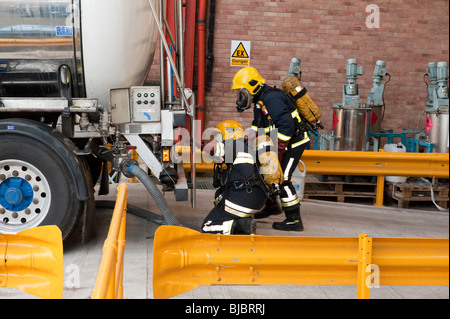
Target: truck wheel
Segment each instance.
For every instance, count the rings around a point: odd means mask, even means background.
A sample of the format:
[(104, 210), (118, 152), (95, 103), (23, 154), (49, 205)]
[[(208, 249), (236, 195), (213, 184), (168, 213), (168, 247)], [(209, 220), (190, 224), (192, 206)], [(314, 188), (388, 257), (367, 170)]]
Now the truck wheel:
[(56, 225), (62, 230), (64, 240), (68, 237), (76, 226), (83, 205), (77, 198), (75, 188), (62, 161), (56, 153), (42, 142), (25, 136), (13, 135), (7, 135), (1, 139), (0, 165), (0, 233), (13, 234), (27, 229), (45, 225)]

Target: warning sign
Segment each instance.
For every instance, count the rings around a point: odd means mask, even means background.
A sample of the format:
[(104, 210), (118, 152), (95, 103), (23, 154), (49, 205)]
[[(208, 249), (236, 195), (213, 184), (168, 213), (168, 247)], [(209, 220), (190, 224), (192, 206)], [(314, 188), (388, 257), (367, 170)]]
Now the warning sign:
[(231, 66), (246, 67), (250, 66), (251, 42), (249, 41), (232, 41), (231, 50)]

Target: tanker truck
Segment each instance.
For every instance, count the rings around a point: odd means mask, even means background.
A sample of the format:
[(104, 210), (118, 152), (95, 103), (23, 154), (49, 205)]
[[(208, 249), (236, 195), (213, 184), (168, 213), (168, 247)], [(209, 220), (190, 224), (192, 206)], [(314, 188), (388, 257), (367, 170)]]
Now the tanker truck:
[[(134, 148), (149, 168), (149, 174), (158, 178), (167, 190), (175, 190), (178, 200), (186, 200), (187, 185), (183, 170), (166, 155), (174, 144), (174, 129), (185, 124), (190, 106), (182, 103), (165, 105), (164, 91), (160, 86), (145, 86), (160, 36), (163, 18), (160, 10), (163, 0), (1, 0), (0, 5), (0, 234), (12, 234), (42, 225), (57, 225), (66, 239), (78, 225), (91, 223), (95, 205), (94, 187), (98, 180), (102, 181), (100, 192), (107, 193), (108, 172), (123, 172), (123, 165), (130, 161), (130, 153)], [(184, 94), (190, 90), (183, 87), (184, 102), (188, 103)]]

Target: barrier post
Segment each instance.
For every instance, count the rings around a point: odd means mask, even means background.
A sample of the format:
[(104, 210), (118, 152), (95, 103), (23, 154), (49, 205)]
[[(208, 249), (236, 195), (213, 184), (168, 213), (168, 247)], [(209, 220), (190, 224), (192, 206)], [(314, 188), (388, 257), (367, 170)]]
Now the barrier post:
[(378, 176), (377, 179), (377, 183), (376, 200), (376, 204), (373, 206), (379, 207), (383, 207), (384, 205), (384, 200), (385, 180), (385, 176)]
[(125, 183), (118, 186), (118, 195), (108, 235), (103, 248), (103, 254), (93, 294), (91, 299), (121, 299), (123, 296), (123, 271), (125, 243), (126, 223), (126, 212), (128, 193), (128, 187)]
[(371, 279), (372, 267), (371, 269), (372, 261), (372, 238), (368, 237), (364, 233), (359, 236), (359, 246), (358, 269), (357, 294), (357, 299), (370, 299)]

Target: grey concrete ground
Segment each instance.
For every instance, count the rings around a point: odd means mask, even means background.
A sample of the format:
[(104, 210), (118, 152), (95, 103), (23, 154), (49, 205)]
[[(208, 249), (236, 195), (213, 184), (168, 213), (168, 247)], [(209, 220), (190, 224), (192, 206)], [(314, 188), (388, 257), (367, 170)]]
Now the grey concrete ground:
[[(272, 223), (281, 219), (281, 216), (270, 217), (266, 220), (258, 221), (257, 235), (274, 236), (343, 237), (356, 237), (361, 233), (365, 233), (372, 237), (435, 238), (449, 238), (449, 214), (435, 210), (401, 209), (388, 207), (379, 208), (368, 205), (348, 204), (308, 200), (302, 205), (302, 214), (306, 230), (301, 233), (278, 232), (271, 228)], [(112, 209), (101, 209), (97, 211), (98, 236), (82, 247), (74, 237), (65, 244), (64, 264), (65, 274), (64, 299), (89, 299), (92, 294), (102, 254), (102, 247), (107, 234), (112, 213)], [(158, 225), (128, 214), (124, 277), (124, 297), (128, 299), (152, 299), (152, 263), (153, 241)], [(216, 287), (201, 287), (174, 298), (177, 299), (356, 299), (356, 286), (232, 286)], [(199, 231), (201, 223), (212, 207), (214, 190), (198, 190), (197, 195), (197, 207), (193, 210), (187, 202), (176, 202), (173, 193), (164, 194), (178, 220), (184, 226)], [(383, 287), (371, 290), (371, 299), (449, 299), (449, 286), (446, 287)], [(129, 204), (157, 213), (159, 212), (151, 197), (141, 184), (129, 184)], [(9, 289), (0, 290), (0, 299), (33, 299), (34, 297)], [(115, 200), (117, 185), (111, 185), (111, 194), (98, 200)]]

